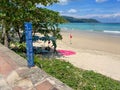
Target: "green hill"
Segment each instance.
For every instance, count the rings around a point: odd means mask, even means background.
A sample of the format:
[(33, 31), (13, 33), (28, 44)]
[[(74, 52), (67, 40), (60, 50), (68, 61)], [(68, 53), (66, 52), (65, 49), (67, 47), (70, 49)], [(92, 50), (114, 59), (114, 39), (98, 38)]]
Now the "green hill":
[(82, 19), (73, 17), (65, 16), (61, 16), (69, 22), (72, 23), (101, 23), (95, 19), (91, 19), (90, 17), (90, 19), (82, 18), (84, 19), (80, 18)]

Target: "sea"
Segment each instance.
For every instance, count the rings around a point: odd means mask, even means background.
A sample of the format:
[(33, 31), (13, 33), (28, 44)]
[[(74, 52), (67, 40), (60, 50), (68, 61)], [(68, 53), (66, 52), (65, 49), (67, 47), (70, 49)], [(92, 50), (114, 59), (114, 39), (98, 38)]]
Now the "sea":
[(60, 24), (59, 27), (60, 28), (65, 31), (70, 31), (68, 30), (75, 31), (83, 31), (94, 32), (108, 34), (120, 36), (120, 23), (66, 23), (64, 24)]

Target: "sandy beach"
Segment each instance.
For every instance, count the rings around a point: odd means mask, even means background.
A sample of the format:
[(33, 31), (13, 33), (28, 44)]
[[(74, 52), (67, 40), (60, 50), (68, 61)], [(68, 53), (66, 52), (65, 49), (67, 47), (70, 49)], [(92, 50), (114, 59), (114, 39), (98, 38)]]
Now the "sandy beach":
[[(71, 63), (75, 66), (79, 68), (81, 68), (87, 70), (92, 70), (96, 72), (100, 73), (107, 76), (120, 81), (120, 69), (119, 71), (120, 65), (120, 36), (116, 36), (98, 33), (86, 32), (80, 32), (66, 31), (62, 31), (61, 33), (63, 37), (63, 39), (61, 40), (57, 40), (57, 50), (70, 50), (76, 52), (76, 54), (74, 55), (60, 57), (60, 58), (65, 60)], [(48, 46), (48, 42), (44, 43), (44, 42), (40, 40), (35, 43), (32, 45), (40, 47), (39, 46), (43, 47)], [(70, 41), (70, 33), (72, 36), (71, 43)], [(35, 35), (40, 36), (42, 36), (38, 33)], [(52, 46), (52, 43), (50, 43), (50, 46)]]
[[(67, 45), (71, 47), (75, 48), (79, 50), (79, 49), (82, 50), (82, 49), (85, 50), (85, 49), (88, 50), (94, 50), (106, 52), (120, 55), (120, 36), (110, 35), (100, 33), (86, 32), (81, 31), (77, 32), (70, 31), (68, 32), (62, 32), (63, 39), (62, 42), (63, 42)], [(71, 34), (73, 38), (71, 40), (72, 44), (70, 44), (70, 37), (69, 39), (70, 34)]]
[[(120, 65), (120, 37), (108, 35), (104, 35), (100, 33), (82, 32), (76, 32), (70, 31), (72, 32), (64, 32), (60, 33), (63, 35), (63, 40), (61, 41), (57, 41), (58, 45), (57, 49), (67, 50), (71, 50), (76, 52), (76, 54), (74, 55), (62, 57), (62, 58), (71, 63), (75, 66), (79, 68), (81, 68), (87, 70), (94, 70), (94, 71), (102, 74), (112, 78), (120, 81), (120, 69), (119, 71)], [(71, 40), (72, 44), (70, 44), (70, 34), (72, 35), (72, 39)]]

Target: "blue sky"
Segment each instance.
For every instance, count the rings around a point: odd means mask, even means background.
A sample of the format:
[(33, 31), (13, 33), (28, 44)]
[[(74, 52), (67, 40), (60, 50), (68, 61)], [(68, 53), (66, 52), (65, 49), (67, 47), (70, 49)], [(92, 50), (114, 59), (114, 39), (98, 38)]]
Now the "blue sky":
[(57, 4), (53, 4), (52, 6), (48, 6), (47, 8), (55, 11), (60, 12), (61, 15), (71, 16), (79, 18), (94, 18), (102, 22), (120, 22), (120, 0), (58, 0), (61, 2)]

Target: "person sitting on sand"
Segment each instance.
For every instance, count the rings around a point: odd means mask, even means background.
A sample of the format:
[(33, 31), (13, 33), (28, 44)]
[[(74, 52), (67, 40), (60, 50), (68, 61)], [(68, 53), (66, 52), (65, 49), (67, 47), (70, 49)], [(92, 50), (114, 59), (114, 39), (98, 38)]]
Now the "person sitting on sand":
[(51, 47), (50, 49), (50, 39), (48, 42), (48, 47), (45, 48), (45, 50), (50, 51)]
[(56, 52), (56, 49), (57, 45), (55, 40), (52, 40), (52, 44), (54, 45), (52, 45), (54, 48), (54, 52)]

